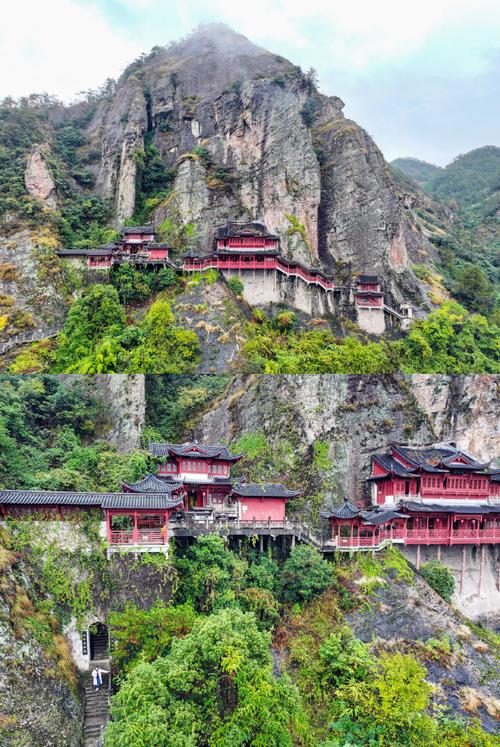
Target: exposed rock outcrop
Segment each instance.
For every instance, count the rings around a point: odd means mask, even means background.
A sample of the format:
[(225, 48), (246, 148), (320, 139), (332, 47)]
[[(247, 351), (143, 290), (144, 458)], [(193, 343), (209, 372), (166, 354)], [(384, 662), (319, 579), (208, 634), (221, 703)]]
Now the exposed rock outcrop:
[(3, 744), (13, 747), (28, 745), (32, 747), (80, 747), (82, 736), (81, 724), (82, 716), (81, 705), (76, 693), (76, 682), (67, 642), (61, 635), (52, 631), (46, 615), (35, 608), (31, 597), (33, 593), (26, 570), (13, 553), (5, 548), (0, 530), (0, 739)]
[(27, 192), (32, 196), (40, 200), (49, 208), (55, 209), (57, 205), (56, 190), (56, 186), (54, 180), (46, 163), (45, 158), (48, 151), (48, 146), (37, 144), (33, 148), (28, 160), (24, 177)]
[(459, 376), (447, 375), (414, 375), (408, 379), (419, 405), (427, 414), (438, 439), (455, 441), (459, 447), (476, 455), (481, 459), (488, 460), (500, 454), (500, 434), (498, 430), (499, 414), (499, 383), (496, 377), (488, 375)]
[[(132, 214), (137, 173), (137, 151), (142, 149), (146, 134), (159, 151), (166, 166), (177, 170), (173, 192), (153, 217), (157, 224), (174, 212), (184, 223), (195, 222), (199, 248), (209, 248), (212, 226), (228, 219), (260, 219), (282, 237), (284, 251), (302, 260), (336, 270), (344, 280), (353, 272), (375, 270), (385, 277), (387, 289), (397, 301), (423, 302), (419, 284), (411, 269), (410, 261), (422, 261), (422, 253), (430, 259), (433, 249), (408, 218), (382, 154), (364, 130), (343, 116), (341, 99), (318, 94), (312, 74), (306, 74), (285, 59), (260, 48), (222, 24), (200, 29), (188, 38), (166, 48), (156, 48), (145, 59), (132, 65), (119, 81), (115, 95), (101, 102), (87, 130), (91, 140), (102, 148), (102, 158), (97, 170), (97, 189), (102, 196), (115, 198), (117, 222)], [(291, 226), (289, 216), (293, 216), (295, 230)]]
[[(369, 475), (371, 454), (384, 449), (392, 441), (423, 443), (435, 438), (432, 426), (419, 406), (411, 389), (402, 377), (322, 375), (314, 376), (265, 376), (237, 378), (231, 389), (232, 395), (203, 417), (197, 431), (197, 436), (207, 442), (234, 441), (246, 432), (263, 432), (271, 450), (278, 449), (286, 441), (303, 466), (301, 477), (309, 495), (318, 488), (317, 473), (313, 466), (314, 443), (320, 441), (328, 444), (332, 467), (322, 491), (322, 502), (326, 505), (346, 494), (359, 501), (367, 498), (365, 479)], [(286, 479), (286, 475), (270, 474), (262, 477)]]
[(101, 376), (106, 400), (109, 406), (109, 418), (112, 425), (110, 430), (106, 434), (106, 440), (115, 445), (120, 451), (128, 451), (141, 447), (141, 432), (144, 426), (145, 414), (145, 383), (143, 374), (124, 375), (119, 374)]

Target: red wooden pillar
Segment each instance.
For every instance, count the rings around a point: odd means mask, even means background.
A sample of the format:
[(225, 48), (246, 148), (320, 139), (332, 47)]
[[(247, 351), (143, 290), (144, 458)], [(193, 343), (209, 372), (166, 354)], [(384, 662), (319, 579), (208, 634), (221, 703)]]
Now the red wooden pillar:
[(448, 544), (451, 545), (453, 544), (453, 530), (454, 518), (454, 514), (450, 514), (452, 515), (448, 515)]
[(340, 538), (341, 534), (340, 523), (338, 524), (337, 539), (337, 546), (340, 547)]
[(108, 543), (111, 543), (112, 539), (111, 530), (111, 515), (109, 511), (110, 510), (106, 511), (106, 519), (107, 535)]
[(169, 510), (165, 511), (165, 525), (164, 540), (164, 544), (168, 544), (168, 532), (169, 514)]
[(133, 544), (137, 545), (139, 542), (138, 520), (138, 518), (137, 510), (134, 511), (134, 512), (134, 518), (133, 539)]
[(331, 535), (332, 543), (334, 540), (335, 525), (334, 521), (331, 521)]

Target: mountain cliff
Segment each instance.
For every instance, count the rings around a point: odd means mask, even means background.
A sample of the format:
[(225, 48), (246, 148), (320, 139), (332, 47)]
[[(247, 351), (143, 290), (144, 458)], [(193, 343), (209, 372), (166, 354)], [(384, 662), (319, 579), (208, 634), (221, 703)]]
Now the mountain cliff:
[(129, 221), (169, 226), (167, 239), (181, 251), (194, 244), (201, 252), (210, 246), (213, 226), (227, 220), (260, 219), (281, 236), (284, 253), (335, 272), (341, 282), (349, 282), (353, 273), (373, 271), (382, 275), (389, 297), (419, 305), (424, 301), (423, 286), (410, 266), (432, 262), (436, 253), (407, 210), (379, 148), (359, 125), (343, 116), (343, 103), (338, 97), (319, 94), (313, 69), (305, 73), (291, 62), (256, 46), (224, 25), (203, 27), (188, 37), (165, 48), (157, 47), (128, 66), (117, 83), (110, 82), (78, 104), (67, 108), (48, 96), (35, 96), (16, 102), (7, 98), (0, 108), (0, 160), (5, 167), (0, 183), (0, 267), (8, 298), (0, 298), (0, 311), (10, 317), (13, 303), (43, 322), (44, 298), (27, 299), (22, 287), (31, 283), (31, 294), (58, 299), (63, 310), (76, 285), (37, 254), (41, 246), (46, 251), (58, 246), (94, 246), (112, 238), (112, 228)]
[[(288, 61), (262, 49), (221, 24), (201, 29), (186, 39), (167, 48), (157, 48), (125, 71), (113, 95), (100, 102), (86, 130), (93, 147), (101, 146), (101, 160), (95, 165), (97, 193), (114, 201), (116, 222), (132, 217), (140, 197), (141, 179), (151, 160), (151, 144), (172, 175), (171, 189), (166, 199), (152, 211), (156, 224), (166, 217), (179, 215), (183, 223), (195, 222), (198, 243), (208, 247), (212, 226), (227, 219), (260, 219), (281, 235), (291, 254), (330, 268), (347, 265), (356, 271), (373, 269), (386, 275), (389, 287), (398, 298), (419, 294), (418, 285), (409, 268), (410, 257), (421, 262), (431, 250), (423, 236), (415, 234), (396, 193), (383, 156), (363, 129), (343, 116), (341, 99), (318, 94), (313, 72), (305, 73)], [(293, 235), (287, 216), (294, 216), (303, 230)], [(140, 152), (145, 154), (146, 163), (141, 162)]]

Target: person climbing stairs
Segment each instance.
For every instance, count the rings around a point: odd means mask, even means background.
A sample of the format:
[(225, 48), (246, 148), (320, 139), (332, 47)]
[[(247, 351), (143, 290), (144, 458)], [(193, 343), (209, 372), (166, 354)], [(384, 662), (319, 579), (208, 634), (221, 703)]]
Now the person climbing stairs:
[[(99, 739), (104, 726), (108, 718), (110, 694), (108, 683), (108, 674), (103, 675), (103, 686), (97, 691), (93, 684), (91, 672), (86, 672), (84, 678), (85, 709), (84, 716), (84, 747), (98, 747)], [(104, 668), (109, 668), (108, 662), (100, 662), (97, 664)]]

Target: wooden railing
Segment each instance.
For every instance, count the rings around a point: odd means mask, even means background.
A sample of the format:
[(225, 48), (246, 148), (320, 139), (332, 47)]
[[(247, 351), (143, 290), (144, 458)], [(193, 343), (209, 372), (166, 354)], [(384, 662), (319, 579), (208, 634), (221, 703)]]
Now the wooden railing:
[(129, 530), (125, 531), (116, 531), (112, 530), (110, 534), (110, 544), (121, 545), (134, 544), (133, 531)]
[(299, 277), (308, 284), (317, 284), (325, 290), (333, 290), (335, 287), (334, 281), (324, 277), (318, 272), (299, 266), (290, 261), (280, 257), (264, 257), (260, 259), (234, 259), (230, 257), (207, 257), (196, 260), (186, 259), (183, 266), (184, 271), (201, 271), (206, 269), (231, 270), (276, 270), (289, 277)]

